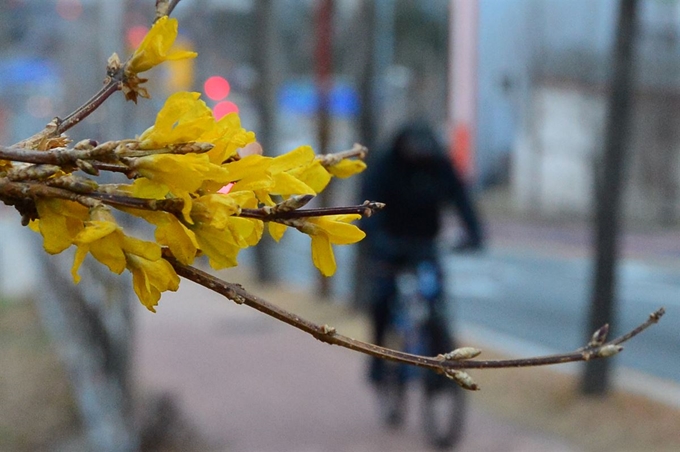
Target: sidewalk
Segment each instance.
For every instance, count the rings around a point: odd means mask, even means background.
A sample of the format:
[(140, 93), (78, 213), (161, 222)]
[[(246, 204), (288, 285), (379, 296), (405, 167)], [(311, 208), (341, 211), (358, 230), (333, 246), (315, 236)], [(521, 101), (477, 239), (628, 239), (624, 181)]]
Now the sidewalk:
[[(188, 281), (183, 281), (177, 294), (165, 294), (155, 315), (140, 309), (136, 316), (138, 324), (135, 366), (140, 385), (144, 390), (167, 391), (175, 395), (184, 414), (203, 436), (213, 451), (266, 452), (307, 452), (320, 451), (341, 452), (418, 451), (428, 450), (420, 428), (417, 400), (411, 400), (411, 415), (404, 430), (394, 432), (383, 429), (378, 421), (373, 392), (364, 379), (365, 358), (359, 354), (315, 341), (312, 337), (277, 322), (245, 306), (237, 306)], [(464, 441), (457, 451), (564, 452), (578, 450), (557, 439), (501, 420), (480, 409), (475, 401), (475, 394), (470, 394), (471, 409)], [(280, 287), (259, 289), (252, 284), (245, 284), (251, 291), (320, 323), (331, 324), (344, 334), (357, 337), (364, 336), (365, 324), (362, 318), (330, 304), (313, 300), (310, 296)]]

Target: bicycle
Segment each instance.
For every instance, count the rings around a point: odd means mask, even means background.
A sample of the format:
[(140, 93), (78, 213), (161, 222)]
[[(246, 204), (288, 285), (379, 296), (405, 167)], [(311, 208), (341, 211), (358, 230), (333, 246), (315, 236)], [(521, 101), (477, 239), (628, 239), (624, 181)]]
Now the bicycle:
[[(385, 339), (386, 346), (416, 354), (434, 355), (454, 350), (453, 338), (448, 328), (443, 303), (444, 290), (439, 268), (435, 262), (424, 260), (414, 265), (396, 269), (396, 294), (390, 310)], [(433, 372), (402, 364), (386, 362), (384, 366), (384, 375), (377, 387), (382, 420), (387, 426), (395, 428), (403, 424), (406, 408), (407, 383), (420, 380), (423, 384), (423, 425), (428, 441), (437, 449), (448, 449), (461, 440), (465, 416), (466, 399), (463, 389), (443, 375), (438, 375)]]

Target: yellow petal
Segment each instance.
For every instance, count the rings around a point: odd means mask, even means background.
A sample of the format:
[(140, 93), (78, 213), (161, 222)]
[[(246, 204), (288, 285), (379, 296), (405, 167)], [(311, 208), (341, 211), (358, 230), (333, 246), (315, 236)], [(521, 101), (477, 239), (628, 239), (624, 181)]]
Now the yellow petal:
[(322, 192), (331, 180), (331, 176), (328, 172), (318, 160), (316, 160), (309, 165), (296, 168), (288, 172), (288, 173), (309, 186), (317, 193)]
[(330, 173), (335, 176), (341, 178), (346, 178), (356, 174), (360, 173), (366, 169), (366, 165), (364, 161), (353, 159), (343, 159), (338, 163), (327, 168)]
[(253, 223), (253, 227), (252, 232), (250, 235), (246, 237), (246, 241), (248, 246), (254, 246), (258, 244), (261, 239), (262, 235), (264, 231), (264, 224), (262, 221), (254, 219), (247, 219)]
[(174, 215), (168, 214), (163, 214), (163, 220), (156, 223), (156, 227), (155, 237), (158, 243), (168, 247), (177, 260), (183, 264), (188, 265), (192, 264), (197, 252), (198, 246), (194, 233), (181, 223)]
[(199, 226), (191, 229), (195, 232), (200, 249), (208, 256), (211, 267), (215, 269), (220, 269), (237, 266), (237, 256), (241, 248), (230, 242), (223, 230), (219, 230), (208, 226)]
[(319, 233), (327, 235), (331, 243), (338, 244), (348, 244), (355, 243), (361, 240), (365, 237), (365, 233), (356, 226), (348, 223), (352, 221), (360, 219), (362, 215), (356, 214), (348, 214), (344, 215), (334, 215), (312, 218), (308, 219), (308, 222), (318, 227), (323, 232)]
[(272, 237), (278, 243), (284, 234), (287, 228), (288, 227), (284, 225), (279, 223), (273, 222), (269, 222), (268, 224), (268, 228), (269, 232)]
[(156, 154), (135, 159), (132, 165), (141, 175), (157, 183), (167, 185), (173, 193), (177, 195), (176, 190), (181, 190), (192, 193), (199, 189), (205, 180), (210, 180), (227, 184), (229, 180), (227, 171), (217, 165), (210, 163), (208, 156), (201, 154), (172, 155), (168, 154)]
[(215, 127), (215, 122), (210, 108), (200, 99), (200, 93), (192, 92), (178, 92), (169, 97), (157, 115), (154, 126), (146, 130), (140, 137), (140, 148), (145, 149), (161, 148), (168, 145), (196, 141), (207, 132)]
[(336, 263), (331, 244), (327, 237), (323, 234), (311, 236), (311, 241), (312, 259), (314, 264), (324, 276), (332, 276), (336, 270)]
[(89, 245), (89, 251), (96, 260), (105, 265), (114, 273), (121, 274), (125, 268), (126, 262), (122, 247), (122, 234), (120, 235), (113, 235), (109, 238), (95, 241)]
[(88, 221), (85, 228), (76, 236), (75, 241), (76, 244), (84, 244), (91, 243), (97, 240), (99, 240), (119, 229), (119, 227), (114, 223), (107, 221), (100, 221), (94, 220), (92, 221)]
[(71, 272), (72, 278), (77, 285), (81, 279), (78, 273), (79, 268), (87, 255), (89, 250), (86, 244), (83, 246), (79, 246), (76, 250), (74, 257), (74, 261), (72, 265)]
[(70, 234), (67, 224), (68, 219), (64, 216), (52, 215), (43, 215), (38, 224), (38, 228), (44, 239), (43, 244), (45, 251), (51, 254), (57, 254), (68, 248), (73, 242), (74, 236)]
[(154, 306), (157, 305), (162, 292), (169, 290), (176, 291), (179, 286), (179, 278), (171, 265), (163, 259), (159, 259), (154, 261), (128, 254), (127, 258), (129, 271), (133, 274), (133, 288), (141, 303), (151, 311), (155, 312)]
[(295, 177), (285, 172), (273, 174), (272, 178), (274, 182), (274, 186), (271, 190), (271, 193), (283, 195), (310, 194), (316, 196), (316, 192), (309, 186)]
[(361, 240), (365, 237), (365, 233), (356, 226), (348, 223), (350, 221), (357, 220), (362, 217), (356, 213), (351, 215), (339, 215), (326, 217), (322, 217), (319, 225), (323, 228), (325, 233), (328, 235), (331, 242), (337, 244), (348, 244), (355, 243)]
[(41, 200), (36, 201), (36, 207), (41, 221), (37, 222), (38, 229), (44, 239), (43, 245), (45, 250), (51, 254), (58, 254), (70, 246), (79, 232), (84, 228), (84, 222), (88, 217), (88, 209), (77, 203), (70, 201), (51, 199)]
[(314, 160), (315, 156), (314, 152), (310, 146), (301, 146), (287, 153), (281, 155), (274, 158), (270, 170), (274, 174), (292, 169), (301, 166), (309, 164)]
[(217, 194), (212, 194), (198, 197), (193, 202), (192, 218), (208, 223), (213, 227), (220, 229), (225, 229), (228, 219), (236, 213), (240, 211), (240, 207), (235, 198), (227, 195)]
[(253, 175), (249, 177), (246, 177), (236, 182), (232, 189), (242, 191), (267, 191), (271, 190), (274, 185), (273, 180), (267, 175), (263, 173), (259, 173)]
[(175, 193), (178, 197), (183, 199), (184, 203), (182, 210), (182, 215), (185, 222), (189, 224), (193, 224), (193, 221), (191, 217), (191, 213), (193, 205), (193, 200), (191, 196), (188, 192), (175, 190)]
[(197, 54), (194, 52), (182, 51), (169, 53), (178, 33), (178, 23), (176, 19), (171, 19), (165, 16), (157, 20), (133, 54), (131, 59), (127, 66), (127, 70), (132, 73), (137, 73), (144, 72), (161, 63), (167, 60), (173, 60), (189, 58), (194, 58)]
[(221, 164), (230, 157), (235, 155), (238, 149), (243, 147), (255, 141), (255, 134), (242, 128), (239, 117), (235, 112), (224, 116), (216, 122), (215, 126), (197, 139), (197, 141), (211, 143), (215, 146), (207, 153), (212, 163)]
[(259, 155), (250, 155), (241, 159), (223, 165), (221, 166), (227, 170), (232, 181), (238, 181), (245, 178), (250, 177), (256, 174), (264, 175), (269, 169), (272, 163), (272, 159), (268, 157), (264, 157)]
[(255, 195), (252, 191), (242, 191), (232, 190), (228, 195), (222, 195), (232, 199), (242, 208), (258, 208), (258, 201)]
[(160, 259), (162, 253), (159, 244), (152, 242), (141, 240), (134, 237), (124, 236), (122, 248), (126, 254), (132, 254), (153, 261)]
[(229, 235), (234, 244), (238, 245), (241, 248), (245, 248), (249, 246), (248, 240), (255, 231), (255, 222), (249, 218), (231, 217), (228, 222), (226, 231)]
[(137, 198), (164, 199), (169, 192), (169, 187), (164, 184), (156, 182), (144, 177), (140, 177), (133, 182), (132, 187), (132, 195)]

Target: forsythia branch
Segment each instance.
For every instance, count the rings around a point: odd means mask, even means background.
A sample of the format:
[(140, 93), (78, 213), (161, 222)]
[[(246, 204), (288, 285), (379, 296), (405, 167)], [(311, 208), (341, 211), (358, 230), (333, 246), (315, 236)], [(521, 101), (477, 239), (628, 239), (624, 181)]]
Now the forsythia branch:
[[(659, 309), (650, 315), (646, 321), (628, 333), (609, 342), (594, 346), (590, 345), (570, 353), (520, 359), (500, 360), (478, 360), (466, 359), (466, 356), (475, 356), (479, 353), (459, 354), (454, 353), (430, 357), (410, 354), (364, 342), (338, 333), (334, 328), (327, 325), (318, 325), (269, 302), (249, 293), (240, 285), (224, 281), (196, 268), (181, 264), (165, 250), (164, 255), (179, 275), (221, 295), (239, 304), (244, 304), (274, 318), (301, 330), (328, 344), (336, 345), (376, 357), (433, 370), (451, 377), (460, 383), (453, 375), (468, 369), (484, 369), (540, 366), (590, 360), (608, 357), (619, 352), (622, 348), (620, 345), (640, 333), (651, 325), (658, 322), (665, 312), (664, 308)], [(473, 383), (461, 386), (475, 390), (479, 387)]]

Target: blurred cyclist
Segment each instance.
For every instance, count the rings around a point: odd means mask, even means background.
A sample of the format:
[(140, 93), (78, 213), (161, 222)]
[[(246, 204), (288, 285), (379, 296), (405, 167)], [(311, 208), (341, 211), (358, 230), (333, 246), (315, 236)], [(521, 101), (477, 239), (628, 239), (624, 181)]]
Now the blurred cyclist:
[[(394, 300), (396, 272), (401, 268), (425, 261), (434, 263), (437, 268), (440, 292), (443, 287), (442, 273), (436, 253), (437, 237), (440, 231), (442, 210), (448, 205), (455, 207), (465, 231), (464, 235), (453, 248), (457, 250), (474, 250), (482, 248), (483, 240), (480, 223), (463, 181), (450, 162), (431, 127), (423, 123), (413, 123), (402, 128), (396, 135), (389, 149), (368, 165), (368, 171), (364, 177), (363, 198), (386, 203), (386, 209), (363, 221), (363, 227), (370, 238), (364, 245), (370, 271), (369, 287), (374, 343), (380, 345), (384, 343), (385, 329), (390, 318), (390, 303)], [(451, 351), (454, 345), (449, 332), (443, 293), (440, 293), (435, 310), (441, 321), (432, 330), (435, 353)], [(370, 377), (373, 382), (379, 382), (382, 378), (384, 364), (380, 359), (372, 359)]]

